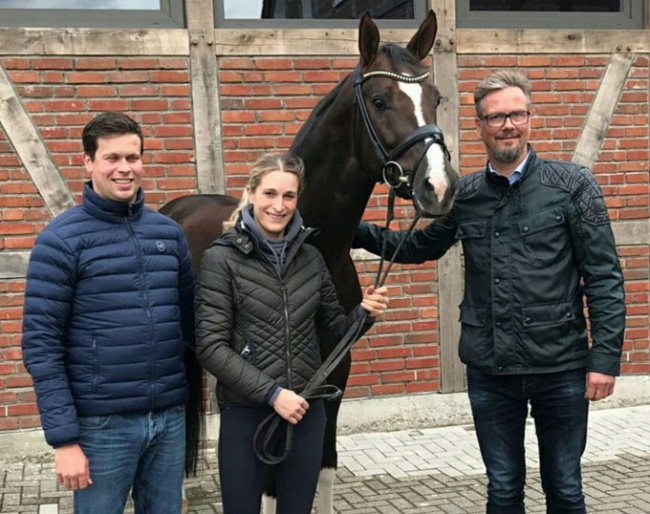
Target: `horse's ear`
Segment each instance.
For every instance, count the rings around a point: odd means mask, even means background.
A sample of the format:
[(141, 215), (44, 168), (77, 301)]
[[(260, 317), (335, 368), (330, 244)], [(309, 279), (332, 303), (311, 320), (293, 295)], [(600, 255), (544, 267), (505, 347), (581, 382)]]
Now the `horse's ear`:
[(407, 49), (417, 57), (422, 60), (428, 55), (433, 45), (437, 31), (437, 19), (433, 10), (430, 10), (427, 16), (420, 26), (418, 30), (407, 45)]
[(372, 20), (368, 12), (366, 12), (361, 19), (359, 27), (359, 50), (361, 57), (361, 62), (362, 66), (367, 66), (373, 62), (377, 54), (380, 40), (378, 28)]

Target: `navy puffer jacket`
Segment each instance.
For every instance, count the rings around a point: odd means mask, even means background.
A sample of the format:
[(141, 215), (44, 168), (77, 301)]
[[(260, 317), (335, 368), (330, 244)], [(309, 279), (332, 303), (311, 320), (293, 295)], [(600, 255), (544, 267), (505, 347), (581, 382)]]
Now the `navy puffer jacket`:
[(22, 346), (24, 362), (33, 379), (46, 442), (55, 447), (79, 441), (78, 416), (99, 416), (160, 409), (185, 403), (188, 392), (183, 356), (185, 344), (193, 344), (193, 276), (190, 256), (184, 234), (178, 224), (144, 205), (144, 196), (141, 189), (135, 203), (130, 205), (105, 199), (96, 194), (89, 182), (84, 189), (83, 204), (72, 208), (54, 219), (40, 234), (31, 253), (25, 297)]

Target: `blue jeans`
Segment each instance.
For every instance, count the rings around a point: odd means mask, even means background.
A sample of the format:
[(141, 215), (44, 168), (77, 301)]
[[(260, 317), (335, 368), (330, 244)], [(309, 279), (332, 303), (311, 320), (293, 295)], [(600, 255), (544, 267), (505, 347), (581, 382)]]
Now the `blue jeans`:
[(84, 417), (79, 418), (81, 433), (80, 445), (89, 461), (92, 486), (74, 492), (74, 514), (122, 514), (131, 488), (136, 514), (180, 514), (182, 509), (182, 485), (184, 474), (185, 442), (185, 413), (183, 405), (153, 412), (119, 415)]
[(529, 402), (538, 440), (542, 485), (546, 498), (547, 514), (585, 514), (586, 510), (582, 487), (580, 460), (586, 446), (588, 411), (588, 402), (585, 398), (586, 373), (584, 369), (548, 374), (498, 376), (487, 374), (475, 369), (468, 368), (467, 372), (469, 396), (478, 440), (488, 477), (488, 489), (487, 514), (525, 514), (524, 489), (526, 469), (524, 451), (525, 426)]

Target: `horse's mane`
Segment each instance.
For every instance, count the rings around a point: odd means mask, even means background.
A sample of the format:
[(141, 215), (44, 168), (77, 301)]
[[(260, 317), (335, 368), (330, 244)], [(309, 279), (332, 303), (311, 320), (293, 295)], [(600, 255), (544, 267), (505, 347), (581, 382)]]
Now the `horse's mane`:
[[(406, 67), (413, 68), (415, 73), (419, 74), (427, 71), (427, 67), (423, 65), (419, 59), (408, 50), (398, 45), (391, 43), (386, 43), (379, 48), (378, 52), (385, 55), (394, 64), (396, 71), (401, 71)], [(350, 79), (350, 75), (347, 78), (338, 83), (334, 89), (319, 101), (306, 121), (296, 136), (291, 146), (292, 150), (302, 144), (305, 137), (311, 130), (314, 123), (332, 104), (345, 84)]]
[(291, 146), (292, 150), (301, 145), (304, 138), (311, 130), (312, 126), (322, 113), (328, 109), (334, 101), (339, 92), (350, 77), (348, 76), (343, 81), (339, 82), (335, 88), (318, 102), (296, 136)]

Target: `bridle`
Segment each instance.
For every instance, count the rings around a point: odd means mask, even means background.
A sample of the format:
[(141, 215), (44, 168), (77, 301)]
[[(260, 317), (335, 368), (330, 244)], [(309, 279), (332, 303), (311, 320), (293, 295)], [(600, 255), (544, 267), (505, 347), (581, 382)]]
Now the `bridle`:
[[(394, 217), (394, 203), (396, 194), (405, 199), (412, 199), (413, 175), (432, 144), (440, 145), (447, 159), (450, 160), (450, 154), (445, 144), (442, 132), (436, 124), (429, 124), (419, 127), (390, 152), (386, 150), (373, 124), (363, 99), (362, 84), (370, 78), (380, 76), (408, 83), (420, 83), (428, 77), (429, 72), (416, 76), (409, 76), (382, 70), (377, 70), (362, 74), (358, 65), (353, 73), (355, 96), (363, 121), (376, 152), (382, 163), (382, 175), (384, 182), (390, 187), (385, 226), (387, 230)], [(367, 312), (363, 311), (362, 315), (356, 320), (312, 377), (300, 395), (308, 401), (319, 399), (332, 400), (341, 396), (343, 392), (334, 385), (324, 384), (327, 378), (359, 338), (367, 317)], [(263, 462), (269, 465), (275, 465), (286, 459), (292, 448), (293, 425), (283, 420), (276, 412), (272, 412), (258, 425), (253, 442), (256, 455)], [(386, 239), (384, 242), (375, 281), (375, 288), (382, 287), (401, 247), (415, 227), (421, 216), (417, 212), (409, 227), (404, 233), (391, 259), (383, 271), (386, 251)], [(413, 146), (426, 139), (424, 148), (410, 173), (405, 173), (397, 159)], [(284, 426), (284, 443), (279, 454), (272, 450), (282, 439), (281, 430)]]
[[(442, 149), (447, 159), (450, 160), (450, 154), (445, 144), (443, 133), (437, 125), (433, 124), (424, 125), (419, 127), (409, 135), (390, 152), (385, 148), (373, 123), (363, 98), (362, 86), (364, 82), (375, 77), (386, 77), (400, 82), (411, 83), (422, 83), (429, 75), (429, 71), (416, 76), (411, 76), (385, 70), (378, 70), (362, 73), (360, 65), (357, 65), (353, 73), (353, 78), (356, 101), (360, 114), (376, 153), (382, 164), (382, 176), (385, 183), (400, 197), (406, 199), (412, 199), (413, 176), (430, 147), (434, 144), (438, 144)], [(397, 160), (410, 148), (421, 141), (425, 141), (425, 145), (416, 162), (414, 168), (405, 172)]]

